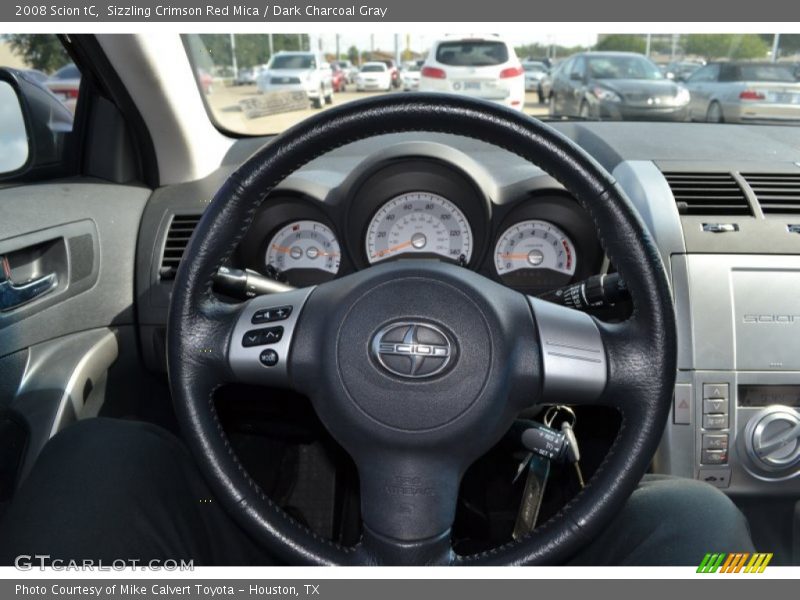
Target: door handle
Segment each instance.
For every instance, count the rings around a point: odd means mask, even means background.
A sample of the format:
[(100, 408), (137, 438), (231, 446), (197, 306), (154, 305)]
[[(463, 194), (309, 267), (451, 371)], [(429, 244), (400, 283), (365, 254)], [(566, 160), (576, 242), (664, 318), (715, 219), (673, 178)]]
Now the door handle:
[(49, 292), (57, 286), (57, 277), (54, 272), (37, 279), (20, 284), (15, 284), (11, 278), (11, 271), (8, 259), (4, 256), (0, 256), (0, 312), (8, 311), (19, 307)]

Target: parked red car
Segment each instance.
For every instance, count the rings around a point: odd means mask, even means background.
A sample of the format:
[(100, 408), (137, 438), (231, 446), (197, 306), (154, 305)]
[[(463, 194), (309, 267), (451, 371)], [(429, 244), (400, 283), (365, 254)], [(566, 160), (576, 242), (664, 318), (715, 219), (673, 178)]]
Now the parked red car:
[(330, 63), (332, 72), (332, 83), (334, 92), (338, 93), (346, 91), (346, 88), (348, 80), (348, 74), (335, 62)]

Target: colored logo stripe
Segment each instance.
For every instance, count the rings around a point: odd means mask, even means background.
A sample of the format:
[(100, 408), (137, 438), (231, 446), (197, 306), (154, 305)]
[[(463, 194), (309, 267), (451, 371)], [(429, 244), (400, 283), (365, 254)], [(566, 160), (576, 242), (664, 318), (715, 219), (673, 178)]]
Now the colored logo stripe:
[(773, 553), (756, 553), (752, 554), (746, 553), (707, 553), (698, 567), (696, 572), (701, 573), (737, 573), (741, 572), (748, 573), (763, 573), (773, 556)]

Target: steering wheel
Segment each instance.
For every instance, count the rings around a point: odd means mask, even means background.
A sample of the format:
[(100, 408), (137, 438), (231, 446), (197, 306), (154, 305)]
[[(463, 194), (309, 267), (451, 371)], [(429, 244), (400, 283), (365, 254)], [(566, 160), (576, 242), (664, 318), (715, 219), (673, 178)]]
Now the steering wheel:
[[(670, 407), (676, 367), (676, 333), (671, 294), (657, 249), (626, 195), (603, 168), (575, 144), (545, 124), (504, 107), (455, 96), (418, 93), (351, 102), (300, 122), (257, 152), (228, 178), (207, 208), (188, 245), (174, 283), (168, 329), (168, 370), (177, 416), (189, 446), (219, 502), (267, 551), (292, 564), (459, 564), (504, 565), (556, 563), (572, 555), (596, 535), (619, 510), (644, 474), (661, 436)], [(627, 321), (611, 324), (570, 309), (525, 296), (457, 265), (425, 260), (386, 263), (313, 287), (260, 297), (238, 304), (225, 303), (212, 293), (212, 278), (243, 237), (265, 196), (287, 176), (310, 161), (347, 143), (386, 133), (419, 131), (443, 132), (478, 139), (514, 153), (544, 169), (578, 199), (596, 224), (603, 248), (629, 287), (634, 309)], [(611, 405), (621, 413), (621, 428), (607, 456), (580, 493), (525, 538), (476, 555), (456, 556), (450, 541), (460, 480), (466, 468), (504, 436), (521, 410), (542, 403)], [(265, 495), (240, 464), (218, 420), (213, 401), (214, 390), (228, 381), (292, 388), (307, 396), (325, 427), (356, 462), (360, 483), (362, 534), (357, 546), (347, 548), (322, 538), (290, 517)]]

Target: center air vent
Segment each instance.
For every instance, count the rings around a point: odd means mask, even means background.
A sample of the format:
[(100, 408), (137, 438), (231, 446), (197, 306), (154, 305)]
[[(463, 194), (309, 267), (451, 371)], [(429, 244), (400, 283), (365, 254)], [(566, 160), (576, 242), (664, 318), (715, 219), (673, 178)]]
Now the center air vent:
[(159, 272), (159, 278), (162, 280), (170, 280), (174, 278), (188, 242), (202, 215), (174, 215), (170, 224), (161, 260)]
[(768, 174), (742, 174), (757, 198), (764, 214), (800, 214), (800, 173)]
[(671, 189), (681, 215), (752, 215), (751, 208), (743, 191), (733, 175), (723, 172), (709, 173), (677, 172), (664, 172), (663, 174)]

